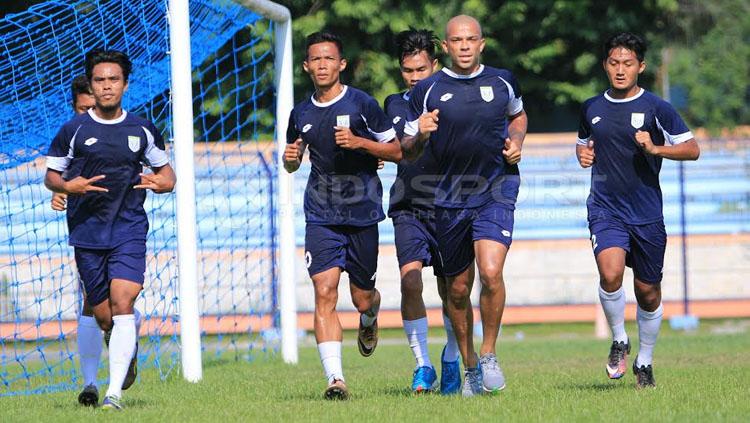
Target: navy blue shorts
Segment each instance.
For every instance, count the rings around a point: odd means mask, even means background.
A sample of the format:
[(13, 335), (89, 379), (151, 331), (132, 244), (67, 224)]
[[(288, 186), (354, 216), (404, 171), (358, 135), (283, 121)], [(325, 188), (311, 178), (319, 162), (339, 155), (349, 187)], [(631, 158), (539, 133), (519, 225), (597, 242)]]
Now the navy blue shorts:
[(481, 240), (491, 240), (501, 243), (510, 249), (514, 220), (514, 210), (499, 202), (491, 201), (479, 207), (463, 209), (455, 208), (436, 208), (436, 236), (442, 261), (443, 272), (447, 276), (454, 276), (464, 271), (471, 264), (475, 257), (474, 250), (474, 241)]
[(112, 279), (122, 279), (143, 285), (144, 281), (144, 276), (146, 265), (146, 245), (145, 240), (131, 240), (111, 249), (91, 249), (78, 247), (74, 248), (76, 263), (88, 304), (93, 307), (109, 298), (110, 283)]
[(347, 272), (351, 283), (364, 290), (371, 290), (375, 288), (379, 240), (378, 224), (361, 227), (345, 225), (320, 225), (307, 223), (305, 237), (305, 260), (310, 277), (329, 269), (339, 267)]
[(432, 266), (434, 275), (440, 277), (444, 276), (439, 256), (437, 241), (435, 237), (436, 227), (435, 219), (421, 219), (410, 213), (404, 213), (393, 217), (393, 221), (395, 240), (398, 262), (400, 267), (412, 262), (421, 262), (423, 266)]
[(593, 251), (595, 256), (605, 249), (615, 247), (619, 247), (626, 251), (626, 266), (631, 267), (636, 278), (646, 283), (657, 284), (661, 282), (667, 237), (663, 221), (642, 225), (629, 225), (618, 219), (604, 213), (597, 213), (597, 217), (589, 220), (589, 226)]

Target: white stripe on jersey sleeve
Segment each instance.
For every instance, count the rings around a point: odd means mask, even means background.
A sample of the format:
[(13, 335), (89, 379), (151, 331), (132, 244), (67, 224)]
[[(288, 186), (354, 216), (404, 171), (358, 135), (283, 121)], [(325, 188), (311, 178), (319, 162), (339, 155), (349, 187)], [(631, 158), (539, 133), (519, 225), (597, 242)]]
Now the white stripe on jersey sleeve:
[(681, 134), (673, 135), (669, 134), (663, 127), (659, 121), (658, 117), (655, 117), (656, 122), (657, 126), (662, 132), (665, 139), (672, 145), (680, 144), (694, 138), (694, 137), (691, 131), (686, 132)]
[(146, 128), (142, 127), (146, 135), (147, 141), (147, 145), (144, 154), (149, 166), (154, 167), (161, 167), (167, 164), (169, 160), (165, 152), (156, 146), (154, 141), (154, 137), (152, 133)]
[(396, 136), (395, 130), (392, 127), (387, 130), (383, 132), (376, 132), (371, 129), (364, 115), (360, 114), (360, 115), (364, 122), (368, 130), (375, 138), (378, 142), (383, 143), (393, 140)]
[[(418, 123), (418, 118), (413, 121), (406, 121), (404, 128), (404, 134), (410, 136), (415, 136), (419, 132)], [(423, 102), (423, 109), (422, 114), (427, 113), (427, 101), (430, 93), (436, 82), (433, 83), (428, 89), (425, 94)]]
[(588, 143), (590, 139), (590, 137), (585, 139), (577, 138), (577, 145), (584, 145), (584, 146), (588, 145)]
[(509, 94), (509, 100), (507, 110), (507, 116), (513, 116), (523, 111), (523, 102), (521, 97), (516, 98), (514, 91), (512, 87), (506, 80), (501, 77), (497, 77), (504, 82), (507, 87)]
[(69, 150), (67, 156), (63, 157), (46, 156), (46, 164), (47, 168), (55, 170), (60, 172), (64, 172), (68, 167), (70, 163), (74, 156), (74, 144), (77, 134), (81, 127), (81, 125), (79, 125), (69, 143)]

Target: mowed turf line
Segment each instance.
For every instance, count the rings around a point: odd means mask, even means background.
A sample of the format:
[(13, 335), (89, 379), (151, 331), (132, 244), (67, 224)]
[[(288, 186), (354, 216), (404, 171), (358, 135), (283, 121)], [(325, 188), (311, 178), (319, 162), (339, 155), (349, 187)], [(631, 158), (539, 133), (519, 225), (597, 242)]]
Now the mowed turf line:
[[(204, 380), (198, 384), (185, 383), (177, 373), (162, 383), (154, 371), (144, 370), (139, 381), (124, 396), (125, 412), (116, 413), (79, 407), (75, 401), (77, 392), (0, 398), (0, 421), (79, 421), (83, 419), (149, 422), (173, 421), (226, 422), (241, 420), (266, 421), (402, 421), (406, 420), (467, 421), (600, 421), (604, 420), (647, 421), (746, 421), (750, 413), (750, 337), (747, 330), (728, 334), (713, 333), (722, 322), (702, 323), (701, 331), (689, 334), (674, 333), (665, 325), (656, 351), (655, 374), (658, 386), (656, 390), (636, 391), (631, 371), (620, 381), (607, 380), (604, 368), (609, 343), (590, 337), (591, 325), (506, 326), (498, 354), (507, 377), (507, 389), (499, 394), (468, 399), (435, 395), (413, 396), (409, 390), (413, 360), (400, 331), (385, 331), (383, 343), (370, 358), (360, 357), (354, 345), (344, 348), (345, 375), (353, 398), (347, 402), (329, 402), (322, 399), (324, 381), (316, 349), (309, 347), (300, 349), (300, 364), (295, 367), (285, 365), (277, 358), (242, 361), (212, 361), (204, 363)], [(440, 346), (433, 345), (430, 353), (435, 363), (439, 362)], [(630, 324), (627, 331), (635, 338), (637, 331)], [(354, 333), (346, 333), (345, 338), (353, 341)], [(431, 336), (442, 337), (440, 332), (432, 331)]]

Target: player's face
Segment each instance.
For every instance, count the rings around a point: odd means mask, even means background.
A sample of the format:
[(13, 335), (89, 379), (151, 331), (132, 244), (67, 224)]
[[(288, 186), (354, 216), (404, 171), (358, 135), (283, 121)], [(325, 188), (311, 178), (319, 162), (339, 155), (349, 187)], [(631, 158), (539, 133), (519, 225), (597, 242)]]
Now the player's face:
[(93, 66), (90, 84), (96, 103), (96, 108), (105, 111), (119, 108), (121, 104), (122, 96), (128, 85), (124, 78), (123, 72), (119, 64), (104, 62)]
[(324, 42), (311, 45), (308, 49), (306, 59), (303, 63), (303, 68), (310, 76), (316, 88), (327, 88), (332, 86), (339, 82), (340, 72), (344, 70), (346, 66), (346, 60), (342, 59), (339, 51), (335, 43), (331, 42)]
[(645, 62), (639, 61), (635, 52), (623, 47), (616, 47), (611, 50), (604, 63), (604, 68), (606, 72), (611, 86), (614, 90), (626, 93), (634, 89), (637, 85), (638, 75), (642, 73), (645, 69)]
[(77, 95), (75, 99), (74, 106), (74, 110), (76, 114), (81, 114), (85, 113), (90, 109), (95, 107), (95, 97), (91, 94), (83, 93)]
[(420, 81), (432, 75), (437, 64), (437, 60), (435, 59), (431, 60), (427, 52), (423, 51), (419, 51), (418, 53), (413, 55), (404, 57), (400, 66), (401, 75), (408, 89), (410, 90)]
[(446, 39), (442, 41), (443, 50), (451, 57), (452, 65), (452, 69), (456, 72), (462, 74), (468, 74), (473, 72), (479, 67), (480, 57), (485, 45), (485, 41), (482, 36), (480, 28), (476, 24), (469, 21), (460, 21), (448, 26), (446, 33)]

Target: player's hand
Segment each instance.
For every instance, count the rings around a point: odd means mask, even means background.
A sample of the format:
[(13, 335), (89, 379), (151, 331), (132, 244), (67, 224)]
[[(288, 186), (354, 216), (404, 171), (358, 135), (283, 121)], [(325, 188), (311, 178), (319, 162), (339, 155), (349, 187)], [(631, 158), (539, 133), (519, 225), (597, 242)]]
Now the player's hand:
[(384, 163), (385, 163), (382, 159), (378, 159), (377, 165), (377, 169), (380, 170), (384, 168)]
[(105, 175), (98, 175), (91, 178), (86, 178), (79, 176), (71, 180), (64, 183), (64, 189), (68, 194), (81, 195), (91, 192), (108, 192), (107, 188), (97, 186), (93, 184), (105, 178)]
[(355, 136), (348, 127), (334, 126), (335, 132), (335, 140), (337, 145), (342, 148), (353, 150), (361, 148), (362, 144), (360, 138)]
[(422, 138), (426, 138), (430, 133), (437, 131), (439, 118), (438, 119), (439, 109), (436, 109), (428, 113), (423, 113), (419, 118), (418, 122), (419, 134)]
[(654, 145), (649, 132), (638, 130), (635, 134), (635, 140), (638, 145), (646, 152), (650, 154), (655, 154), (655, 145)]
[(286, 144), (284, 152), (284, 161), (290, 163), (298, 163), (300, 160), (299, 154), (300, 150), (300, 146), (302, 142), (302, 138), (297, 138), (294, 142), (290, 144)]
[(163, 193), (170, 192), (172, 188), (171, 181), (163, 175), (156, 173), (141, 173), (141, 183), (133, 187), (136, 189), (150, 189), (156, 193)]
[(594, 162), (595, 158), (594, 144), (594, 140), (589, 140), (587, 146), (583, 147), (577, 149), (578, 157), (578, 161), (582, 168), (587, 168), (592, 166)]
[(51, 203), (51, 208), (56, 211), (65, 211), (66, 209), (67, 196), (66, 194), (54, 192), (52, 196)]
[(511, 165), (514, 165), (520, 162), (521, 158), (521, 148), (519, 144), (506, 137), (503, 152), (503, 154), (507, 163)]

